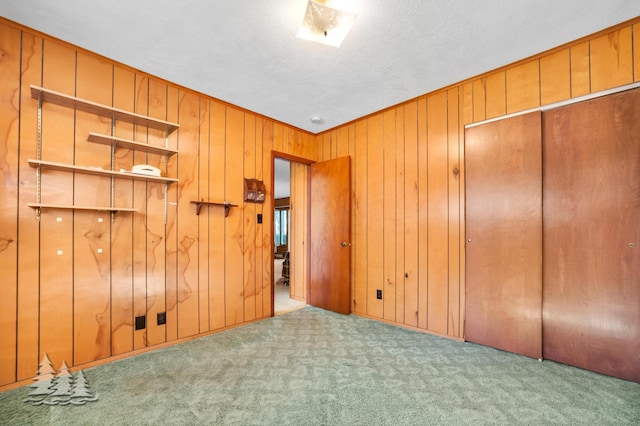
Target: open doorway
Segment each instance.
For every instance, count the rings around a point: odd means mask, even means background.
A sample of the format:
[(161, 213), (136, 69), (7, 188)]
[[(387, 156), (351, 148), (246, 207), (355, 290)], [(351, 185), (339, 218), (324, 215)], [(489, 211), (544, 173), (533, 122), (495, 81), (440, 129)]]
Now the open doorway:
[(297, 215), (306, 214), (302, 208), (298, 213), (294, 208), (299, 195), (292, 184), (292, 169), (294, 177), (298, 175), (297, 166), (286, 159), (274, 158), (274, 219), (273, 223), (274, 247), (274, 275), (273, 279), (274, 285), (274, 315), (279, 315), (303, 308), (306, 304), (306, 299), (295, 290), (300, 286), (292, 270), (292, 260), (296, 254), (303, 255), (303, 253), (293, 253), (302, 249), (296, 243), (296, 224), (300, 219)]

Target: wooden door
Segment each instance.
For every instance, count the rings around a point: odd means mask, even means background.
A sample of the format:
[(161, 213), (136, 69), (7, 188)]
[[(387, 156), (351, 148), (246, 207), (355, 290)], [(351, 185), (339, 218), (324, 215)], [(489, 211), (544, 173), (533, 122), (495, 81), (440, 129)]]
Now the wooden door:
[(544, 357), (602, 373), (640, 382), (640, 89), (555, 109), (544, 113), (544, 300), (543, 309)]
[(350, 156), (311, 164), (310, 253), (310, 269), (309, 304), (325, 309), (344, 314), (350, 313), (350, 203)]
[(541, 357), (542, 257), (542, 226), (541, 113), (534, 112), (466, 129), (465, 139), (466, 191), (466, 305), (465, 338), (470, 341), (537, 358)]

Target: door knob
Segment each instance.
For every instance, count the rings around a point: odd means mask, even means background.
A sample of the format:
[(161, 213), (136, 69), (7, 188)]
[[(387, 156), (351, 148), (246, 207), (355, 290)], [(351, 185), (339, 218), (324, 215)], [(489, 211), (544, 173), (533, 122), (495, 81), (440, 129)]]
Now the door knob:
[(345, 241), (343, 241), (342, 243), (341, 241), (341, 245), (344, 249), (344, 247), (351, 246), (351, 243), (349, 243)]

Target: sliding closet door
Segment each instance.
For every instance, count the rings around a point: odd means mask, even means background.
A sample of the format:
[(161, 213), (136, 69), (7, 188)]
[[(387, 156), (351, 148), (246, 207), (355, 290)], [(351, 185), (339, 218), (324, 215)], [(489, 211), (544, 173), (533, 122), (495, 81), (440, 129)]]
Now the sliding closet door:
[(470, 341), (537, 358), (541, 357), (542, 257), (542, 227), (541, 112), (535, 112), (466, 129), (465, 140), (466, 196), (466, 312), (465, 339)]
[(640, 89), (548, 111), (544, 115), (544, 297), (543, 312), (544, 358), (639, 382), (640, 378)]

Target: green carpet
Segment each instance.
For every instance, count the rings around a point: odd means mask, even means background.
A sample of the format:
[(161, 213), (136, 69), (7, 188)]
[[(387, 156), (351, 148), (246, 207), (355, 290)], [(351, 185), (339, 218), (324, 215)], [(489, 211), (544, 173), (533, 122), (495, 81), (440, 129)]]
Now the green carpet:
[(640, 385), (548, 361), (543, 362), (470, 343), (460, 343), (354, 316), (344, 316), (309, 307), (302, 310), (83, 371), (98, 400), (81, 406), (34, 406), (22, 401), (31, 390), (27, 387), (0, 393), (0, 425), (84, 424), (105, 425), (197, 425), (414, 425), (437, 424), (449, 425), (516, 424), (543, 425), (557, 424), (592, 425), (640, 424)]

